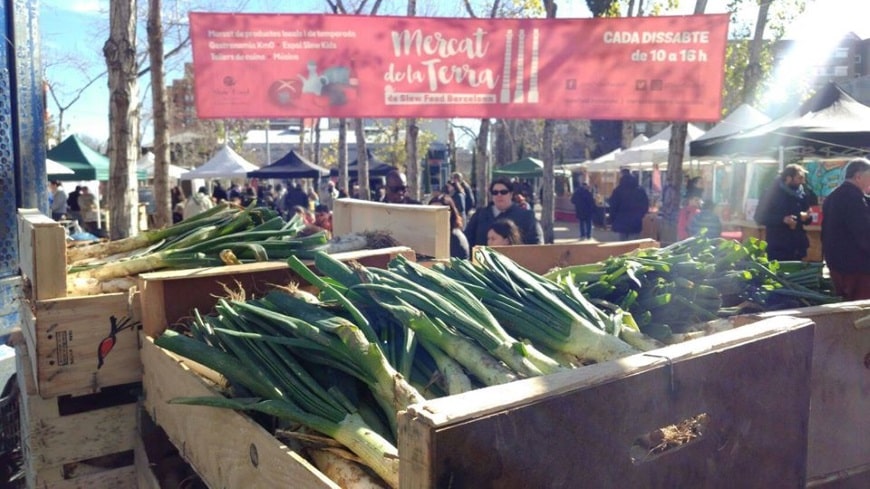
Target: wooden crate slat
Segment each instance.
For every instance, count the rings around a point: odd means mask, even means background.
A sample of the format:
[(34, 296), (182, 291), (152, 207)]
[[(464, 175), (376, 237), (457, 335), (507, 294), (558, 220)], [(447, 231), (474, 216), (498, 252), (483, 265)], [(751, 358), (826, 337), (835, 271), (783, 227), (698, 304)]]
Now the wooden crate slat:
[(191, 396), (212, 396), (220, 395), (175, 357), (154, 345), (151, 337), (143, 340), (142, 357), (144, 365), (145, 408), (157, 424), (162, 427), (183, 456), (210, 487), (230, 488), (243, 487), (247, 489), (285, 487), (297, 489), (338, 489), (338, 487), (317, 470), (305, 459), (284, 445), (249, 418), (230, 410), (197, 406), (174, 405), (166, 403), (173, 398)]
[[(46, 399), (67, 394), (84, 394), (97, 392), (105, 387), (140, 381), (142, 373), (138, 352), (138, 331), (141, 327), (140, 308), (136, 291), (101, 295), (53, 299), (22, 305), (33, 311), (24, 310), (23, 326), (35, 367), (38, 393)], [(115, 345), (110, 348), (104, 346), (113, 341)]]
[(137, 489), (136, 473), (133, 465), (123, 467), (113, 468), (95, 473), (69, 479), (56, 479), (43, 473), (28, 475), (28, 487), (37, 488), (66, 489)]
[(61, 417), (57, 398), (46, 400), (37, 395), (33, 377), (29, 371), (31, 364), (26, 346), (19, 344), (16, 348), (17, 375), (20, 388), (21, 445), (25, 460), (25, 471), (28, 487), (47, 487), (64, 489), (83, 488), (94, 489), (135, 488), (135, 472), (132, 465), (106, 468), (99, 465), (90, 465), (89, 459), (117, 455), (132, 449), (135, 432), (135, 403), (98, 409)]
[(449, 243), (450, 239), (449, 208), (443, 206), (437, 206), (390, 204), (352, 199), (339, 199), (334, 203), (333, 218), (334, 235), (342, 235), (357, 232), (386, 230), (400, 243), (411, 248), (418, 253), (438, 259), (445, 259), (450, 257)]
[(60, 224), (34, 209), (19, 209), (18, 228), (20, 273), (30, 281), (32, 297), (38, 300), (66, 297), (66, 233)]
[(810, 319), (817, 324), (814, 342), (812, 373), (810, 378), (812, 408), (809, 416), (808, 467), (807, 476), (809, 481), (828, 479), (855, 468), (870, 467), (870, 451), (865, 437), (855, 433), (870, 433), (870, 378), (866, 363), (870, 357), (870, 329), (856, 327), (856, 321), (870, 316), (870, 300), (866, 300), (736, 317), (732, 319), (734, 323), (752, 328), (757, 321), (785, 315)]
[(620, 255), (638, 249), (658, 247), (659, 242), (649, 239), (641, 239), (632, 241), (603, 243), (591, 242), (565, 243), (560, 244), (497, 246), (491, 248), (510, 258), (520, 265), (536, 273), (543, 274), (554, 268), (602, 261), (610, 257)]
[[(417, 489), (453, 486), (509, 489), (535, 487), (575, 487), (582, 481), (582, 487), (687, 487), (730, 488), (797, 487), (803, 483), (806, 466), (806, 427), (809, 405), (809, 371), (812, 353), (813, 323), (809, 320), (782, 317), (747, 329), (739, 328), (713, 336), (635, 356), (536, 379), (531, 379), (432, 401), (413, 407), (400, 417), (401, 488)], [(630, 449), (643, 434), (703, 413), (710, 417), (706, 433), (695, 442), (643, 463), (633, 463)]]

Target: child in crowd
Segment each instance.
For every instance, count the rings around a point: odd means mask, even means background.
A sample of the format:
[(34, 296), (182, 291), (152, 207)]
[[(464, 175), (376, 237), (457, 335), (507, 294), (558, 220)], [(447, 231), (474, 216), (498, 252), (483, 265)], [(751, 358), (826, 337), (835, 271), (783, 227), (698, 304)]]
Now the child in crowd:
[(487, 246), (494, 246), (518, 245), (523, 243), (519, 229), (513, 221), (509, 219), (498, 219), (492, 224), (487, 233)]

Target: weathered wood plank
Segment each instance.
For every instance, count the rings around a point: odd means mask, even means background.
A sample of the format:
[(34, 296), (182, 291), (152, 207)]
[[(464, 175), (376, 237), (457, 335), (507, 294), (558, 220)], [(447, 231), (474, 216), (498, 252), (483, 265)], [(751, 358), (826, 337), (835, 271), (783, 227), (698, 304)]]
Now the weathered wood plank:
[(66, 297), (66, 233), (60, 224), (34, 209), (18, 209), (18, 220), (19, 259), (21, 274), (30, 282), (32, 298), (38, 300)]
[[(741, 328), (652, 352), (572, 371), (475, 391), (414, 406), (401, 420), (401, 433), (413, 433), (414, 439), (400, 441), (402, 462), (414, 464), (402, 470), (402, 489), (418, 489), (438, 487), (512, 488), (635, 487), (679, 487), (740, 488), (795, 487), (802, 486), (806, 467), (807, 420), (809, 405), (809, 372), (812, 353), (813, 323), (805, 319), (777, 318), (746, 329)], [(636, 441), (651, 431), (704, 413), (709, 419), (702, 435), (692, 442), (644, 462), (637, 458)], [(424, 448), (416, 447), (416, 441), (428, 442)], [(414, 450), (404, 459), (409, 447)]]
[(657, 247), (659, 242), (649, 239), (641, 239), (632, 241), (604, 243), (590, 242), (584, 242), (561, 244), (497, 246), (492, 248), (506, 256), (522, 266), (536, 273), (543, 274), (554, 268), (602, 261), (612, 256), (620, 255), (641, 248)]
[(140, 325), (137, 291), (96, 296), (70, 297), (31, 302), (22, 300), (22, 325), (33, 362), (36, 386), (40, 395), (46, 399), (67, 394), (79, 395), (97, 392), (106, 387), (141, 381), (142, 372), (138, 352), (138, 332)]
[(341, 235), (350, 233), (382, 230), (387, 231), (401, 244), (409, 247), (418, 253), (438, 259), (449, 258), (450, 227), (449, 220), (449, 209), (444, 206), (437, 206), (390, 204), (352, 199), (340, 199), (335, 202), (333, 213), (333, 226), (335, 235)]
[(280, 487), (291, 487), (295, 489), (339, 489), (300, 455), (281, 443), (248, 417), (234, 411), (196, 406), (169, 404), (169, 400), (179, 397), (220, 395), (206, 384), (202, 378), (192, 372), (183, 361), (154, 345), (150, 337), (143, 340), (142, 357), (145, 368), (145, 408), (157, 424), (162, 427), (183, 456), (210, 487), (223, 488), (270, 489)]
[(870, 433), (870, 376), (867, 371), (870, 360), (870, 327), (862, 327), (861, 322), (870, 316), (870, 300), (866, 300), (738, 317), (731, 320), (736, 324), (743, 324), (751, 328), (757, 321), (785, 315), (813, 320), (817, 324), (813, 350), (812, 374), (810, 378), (812, 407), (809, 418), (808, 455), (808, 481), (829, 479), (857, 467), (870, 467), (870, 451), (865, 435)]

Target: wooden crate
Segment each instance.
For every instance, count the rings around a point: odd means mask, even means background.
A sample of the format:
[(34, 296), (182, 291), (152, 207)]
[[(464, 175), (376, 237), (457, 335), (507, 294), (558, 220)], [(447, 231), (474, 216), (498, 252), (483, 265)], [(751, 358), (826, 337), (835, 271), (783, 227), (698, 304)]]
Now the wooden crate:
[(134, 450), (136, 477), (138, 489), (169, 489), (202, 487), (203, 483), (192, 468), (180, 455), (178, 450), (162, 429), (155, 423), (140, 404), (138, 411), (137, 435)]
[(870, 452), (866, 438), (870, 431), (870, 373), (870, 300), (742, 316), (732, 318), (732, 322), (747, 328), (755, 328), (755, 322), (785, 315), (809, 319), (816, 323), (811, 374), (811, 407), (808, 426), (808, 460), (807, 477), (809, 487), (847, 488), (870, 487)]
[[(814, 326), (810, 320), (781, 317), (756, 324), (754, 328), (741, 328), (642, 354), (536, 379), (531, 379), (426, 402), (399, 415), (400, 488), (404, 489), (463, 487), (511, 489), (555, 487), (739, 488), (802, 487), (804, 479), (809, 401), (809, 374)], [(706, 413), (700, 437), (654, 457), (639, 443), (649, 432)]]
[(641, 248), (652, 248), (660, 246), (658, 242), (650, 239), (641, 239), (632, 241), (599, 243), (597, 242), (583, 242), (563, 244), (499, 246), (491, 247), (531, 271), (542, 274), (554, 268), (602, 261), (612, 256), (619, 255)]
[(210, 487), (223, 488), (270, 489), (280, 487), (291, 487), (295, 489), (338, 489), (338, 487), (317, 470), (303, 457), (280, 442), (247, 416), (230, 410), (168, 404), (169, 400), (178, 397), (219, 395), (195, 369), (204, 369), (193, 362), (181, 359), (154, 345), (149, 336), (143, 341), (142, 358), (146, 368), (143, 382), (145, 393), (144, 406), (150, 416), (163, 429), (185, 458)]
[[(479, 390), (418, 405), (400, 416), (399, 447), (402, 489), (457, 487), (576, 487), (580, 480), (583, 487), (800, 487), (806, 464), (806, 427), (809, 405), (809, 373), (814, 323), (806, 319), (774, 318), (750, 328), (741, 328), (651, 352), (554, 375)], [(336, 486), (296, 453), (288, 449), (244, 414), (225, 410), (166, 404), (173, 397), (219, 395), (207, 379), (217, 374), (155, 346), (149, 337), (143, 341), (145, 407), (210, 487), (266, 487), (323, 488)], [(646, 458), (635, 453), (637, 440), (652, 431), (702, 413), (709, 417), (700, 439), (645, 462), (633, 462), (631, 457)]]
[(27, 348), (20, 344), (16, 349), (17, 374), (20, 390), (21, 441), (28, 487), (35, 488), (48, 487), (62, 489), (103, 489), (136, 488), (135, 471), (132, 452), (135, 440), (136, 404), (135, 399), (141, 387), (137, 384), (116, 387), (117, 392), (75, 398), (64, 396), (45, 400), (37, 394)]
[(39, 300), (66, 297), (66, 232), (60, 224), (41, 213), (36, 209), (18, 209), (18, 226), (19, 258), (21, 274), (29, 283), (32, 298)]
[(31, 301), (23, 299), (21, 308), (22, 329), (30, 355), (36, 390), (45, 399), (67, 394), (76, 395), (94, 393), (106, 387), (140, 381), (142, 374), (137, 333), (141, 326), (141, 312), (137, 291), (94, 296), (72, 297)]
[(409, 247), (420, 254), (439, 259), (450, 258), (450, 236), (449, 209), (444, 206), (437, 206), (390, 204), (352, 199), (340, 199), (335, 202), (333, 213), (333, 231), (336, 236), (355, 232), (376, 231), (380, 230), (387, 231), (401, 244)]
[[(238, 283), (250, 294), (261, 294), (270, 289), (273, 284), (305, 283), (289, 267), (285, 262), (265, 262), (232, 266), (163, 272), (155, 272), (140, 275), (139, 288), (141, 295), (143, 329), (148, 336), (158, 336), (169, 324), (173, 324), (181, 318), (190, 317), (193, 310), (210, 311), (215, 303), (215, 295), (222, 295), (224, 285), (233, 286)], [(366, 266), (385, 267), (389, 261), (399, 255), (411, 260), (415, 260), (415, 253), (412, 249), (405, 246), (388, 248), (341, 253), (330, 255), (341, 261), (356, 261)]]

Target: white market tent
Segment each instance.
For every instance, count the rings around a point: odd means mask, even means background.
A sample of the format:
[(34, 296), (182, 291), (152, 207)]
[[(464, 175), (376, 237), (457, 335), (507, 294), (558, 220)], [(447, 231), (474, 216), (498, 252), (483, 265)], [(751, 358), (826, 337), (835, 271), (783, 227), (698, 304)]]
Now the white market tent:
[(182, 180), (205, 179), (215, 179), (246, 178), (247, 173), (257, 170), (257, 166), (247, 161), (239, 155), (226, 144), (221, 149), (217, 151), (209, 161), (194, 170), (185, 173), (180, 176)]
[[(739, 106), (728, 114), (725, 118), (695, 140), (700, 142), (714, 138), (735, 134), (741, 131), (757, 127), (770, 122), (770, 118), (759, 110), (745, 103)], [(696, 155), (692, 157), (698, 158)]]
[[(153, 153), (149, 152), (142, 156), (137, 162), (137, 171), (144, 172), (148, 179), (154, 178), (154, 170), (155, 166)], [(179, 179), (181, 175), (187, 172), (188, 170), (179, 166), (170, 164), (169, 167), (169, 177), (175, 179)]]
[(605, 154), (587, 163), (584, 167), (589, 171), (602, 171), (617, 170), (624, 165), (618, 161), (619, 155), (625, 151), (646, 144), (650, 139), (646, 135), (640, 134), (633, 139), (628, 149), (624, 150), (620, 148)]
[[(657, 163), (666, 162), (668, 159), (672, 125), (669, 126), (652, 137), (645, 143), (637, 146), (633, 146), (616, 155), (617, 167), (627, 167), (641, 169), (650, 169)], [(685, 145), (685, 155), (689, 155), (689, 143), (703, 135), (704, 131), (693, 124), (689, 123)]]
[(67, 175), (74, 174), (74, 171), (59, 163), (46, 157), (46, 174), (50, 177), (54, 175)]

